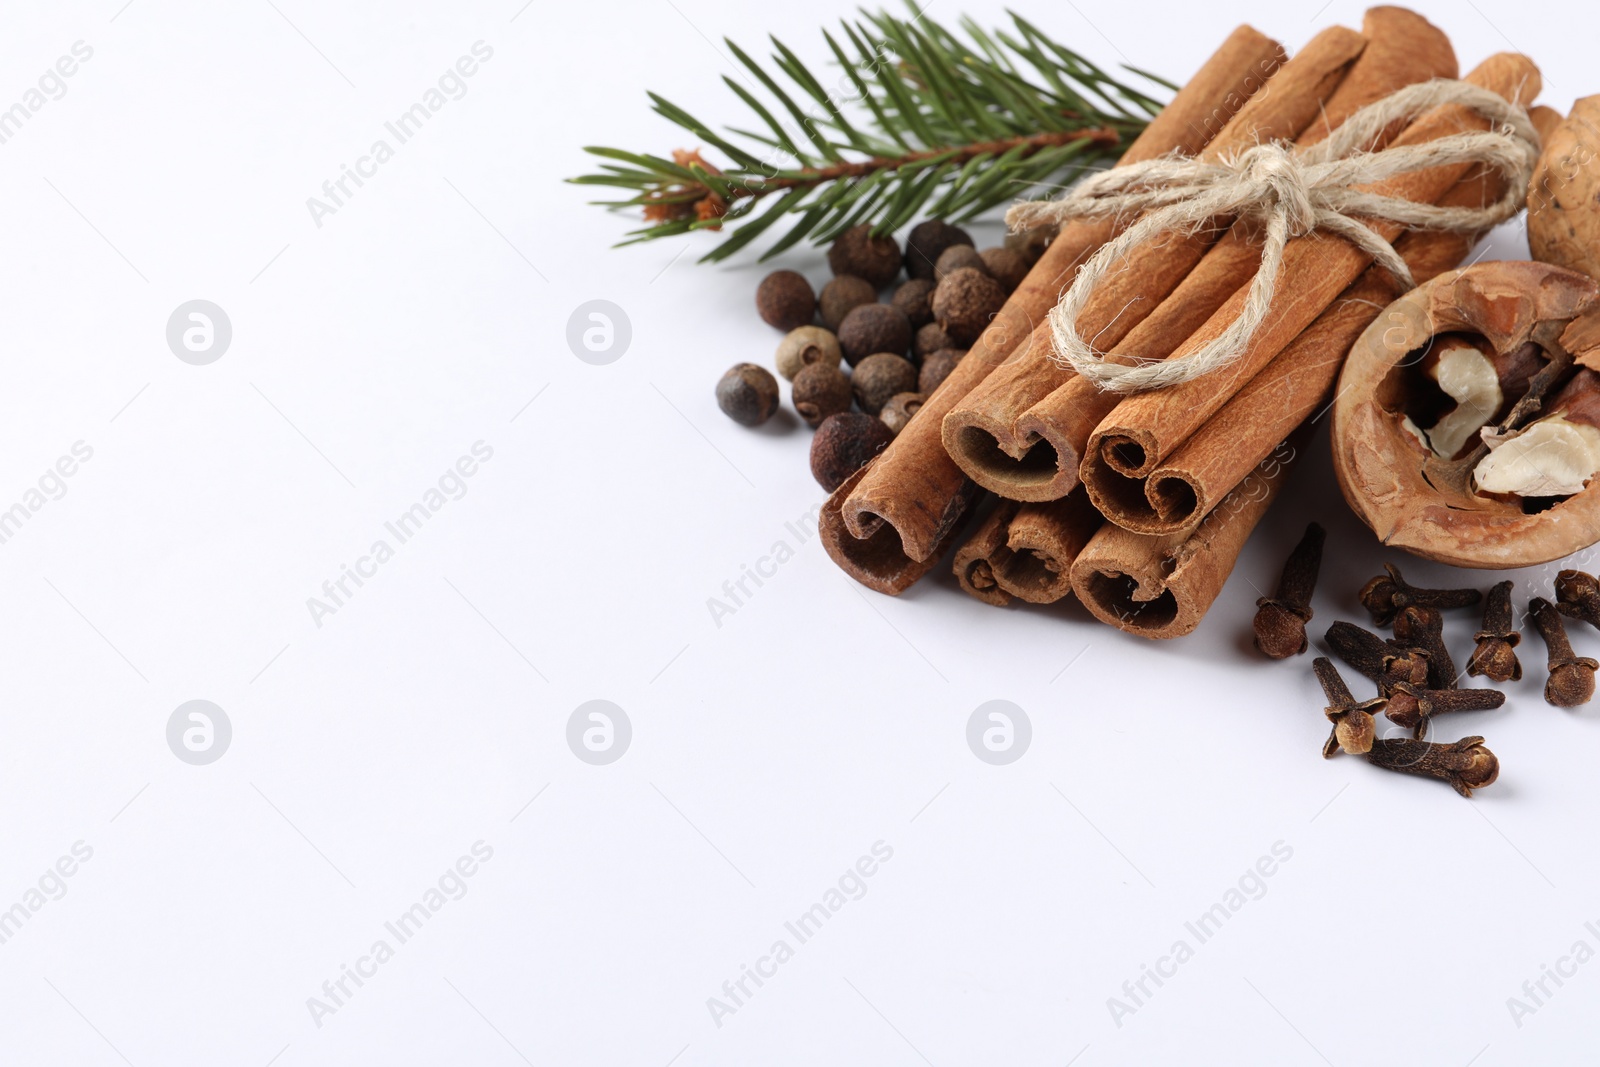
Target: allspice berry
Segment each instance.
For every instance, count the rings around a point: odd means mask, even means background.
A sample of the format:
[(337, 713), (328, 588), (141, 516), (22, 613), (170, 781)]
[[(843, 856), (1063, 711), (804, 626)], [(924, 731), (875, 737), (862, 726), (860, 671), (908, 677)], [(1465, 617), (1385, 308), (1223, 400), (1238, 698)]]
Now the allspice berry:
[(932, 219), (920, 223), (911, 230), (907, 238), (905, 254), (905, 267), (910, 278), (933, 280), (935, 276), (935, 266), (946, 249), (956, 245), (973, 246), (973, 240), (963, 229), (937, 219)]
[(1006, 294), (998, 282), (976, 269), (964, 268), (946, 276), (938, 283), (932, 302), (936, 321), (955, 342), (965, 345), (976, 341), (990, 320), (1005, 304)]
[(768, 420), (777, 410), (779, 398), (778, 383), (771, 373), (759, 365), (741, 362), (729, 369), (717, 384), (716, 395), (719, 408), (733, 420), (745, 426), (757, 426)]
[(813, 476), (824, 489), (831, 493), (891, 442), (894, 435), (881, 420), (873, 416), (857, 412), (845, 412), (830, 416), (823, 421), (812, 441), (810, 459)]
[(899, 246), (891, 236), (873, 236), (871, 224), (862, 224), (845, 231), (833, 243), (828, 254), (829, 265), (835, 275), (853, 275), (863, 278), (880, 290), (890, 284), (899, 273), (902, 263), (902, 256)]
[(856, 366), (851, 378), (856, 404), (866, 413), (877, 415), (893, 395), (914, 391), (917, 385), (917, 368), (902, 356), (888, 352), (881, 352), (866, 357)]
[(878, 291), (869, 281), (852, 275), (841, 275), (830, 280), (821, 291), (820, 308), (823, 323), (829, 329), (837, 332), (845, 316), (856, 307), (866, 304), (872, 304), (878, 302)]
[(907, 392), (895, 395), (884, 406), (880, 412), (879, 418), (897, 436), (926, 402), (926, 397), (920, 393)]
[(784, 379), (792, 381), (804, 366), (819, 363), (826, 363), (837, 368), (842, 359), (842, 351), (836, 336), (831, 332), (818, 326), (802, 326), (790, 332), (779, 345), (776, 354), (776, 365), (779, 373)]
[(987, 273), (997, 281), (1008, 294), (1013, 293), (1026, 277), (1031, 267), (1018, 252), (1002, 247), (985, 249), (980, 255)]
[(851, 380), (838, 366), (821, 363), (815, 363), (802, 368), (793, 380), (791, 396), (796, 412), (808, 426), (817, 427), (826, 417), (850, 410), (853, 399)]
[(903, 354), (909, 349), (912, 339), (910, 322), (902, 311), (886, 304), (871, 304), (855, 308), (846, 316), (839, 329), (838, 338), (846, 359), (854, 366), (869, 355), (880, 352)]
[(974, 269), (987, 274), (987, 268), (980, 253), (971, 245), (958, 245), (947, 249), (940, 257), (935, 268), (935, 279), (940, 280), (960, 269)]
[(1058, 231), (1057, 226), (1041, 226), (1017, 233), (1009, 233), (1004, 240), (1004, 246), (1018, 253), (1031, 266), (1038, 261), (1055, 237)]
[(939, 350), (959, 347), (937, 322), (922, 326), (916, 333), (913, 345), (913, 354), (915, 361), (920, 361)]
[(945, 348), (931, 354), (924, 359), (920, 368), (917, 388), (919, 392), (925, 395), (931, 395), (955, 369), (960, 360), (966, 353), (966, 349)]
[(936, 284), (930, 279), (912, 279), (900, 285), (896, 290), (890, 304), (905, 313), (914, 330), (919, 329), (932, 321), (931, 296)]
[(812, 322), (817, 306), (816, 294), (804, 276), (794, 271), (780, 270), (770, 274), (759, 284), (756, 295), (757, 308), (761, 318), (770, 325), (786, 332)]

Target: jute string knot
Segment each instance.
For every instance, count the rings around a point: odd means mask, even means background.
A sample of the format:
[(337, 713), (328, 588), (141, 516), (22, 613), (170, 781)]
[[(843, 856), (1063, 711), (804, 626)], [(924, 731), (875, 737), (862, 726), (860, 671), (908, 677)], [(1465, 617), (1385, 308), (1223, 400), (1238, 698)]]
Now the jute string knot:
[[(1415, 285), (1409, 270), (1392, 245), (1358, 219), (1386, 220), (1410, 228), (1479, 233), (1514, 216), (1521, 209), (1539, 151), (1539, 138), (1524, 108), (1470, 83), (1441, 79), (1409, 86), (1354, 113), (1322, 142), (1302, 150), (1277, 142), (1259, 144), (1214, 162), (1176, 155), (1120, 166), (1085, 179), (1058, 200), (1017, 204), (1007, 214), (1013, 231), (1076, 219), (1139, 218), (1086, 262), (1050, 316), (1056, 359), (1105, 390), (1135, 392), (1179, 384), (1226, 367), (1241, 357), (1269, 312), (1288, 241), (1320, 230), (1353, 243), (1407, 288)], [(1076, 330), (1077, 318), (1088, 301), (1131, 250), (1172, 232), (1190, 235), (1234, 217), (1256, 221), (1261, 229), (1261, 260), (1241, 313), (1218, 337), (1182, 359), (1111, 362)], [(1363, 188), (1410, 171), (1477, 163), (1506, 177), (1506, 192), (1497, 202), (1481, 207), (1443, 207), (1373, 193)], [(1385, 130), (1436, 107), (1453, 103), (1488, 119), (1491, 129), (1449, 135), (1421, 143), (1371, 151)]]

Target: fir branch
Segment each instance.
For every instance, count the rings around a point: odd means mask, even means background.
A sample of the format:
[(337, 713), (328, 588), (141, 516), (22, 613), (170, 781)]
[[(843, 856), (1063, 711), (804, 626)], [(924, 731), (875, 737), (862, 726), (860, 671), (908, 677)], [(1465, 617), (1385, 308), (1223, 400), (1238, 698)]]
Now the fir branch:
[[(699, 141), (700, 148), (674, 150), (669, 158), (595, 146), (585, 150), (603, 161), (598, 171), (570, 181), (626, 190), (626, 199), (596, 202), (618, 210), (642, 210), (646, 226), (630, 232), (627, 244), (704, 230), (720, 230), (728, 235), (703, 261), (726, 259), (787, 217), (792, 225), (762, 256), (768, 258), (807, 238), (823, 244), (851, 226), (870, 222), (880, 233), (897, 229), (919, 214), (964, 221), (1083, 168), (1113, 162), (1162, 105), (1161, 100), (1116, 79), (1013, 13), (1011, 27), (989, 32), (964, 17), (960, 36), (914, 10), (911, 19), (871, 11), (823, 36), (839, 71), (833, 92), (782, 42), (772, 38), (771, 70), (730, 40), (726, 46), (748, 77), (722, 79), (747, 110), (746, 128), (729, 126), (721, 133), (658, 94), (649, 93), (654, 111)], [(1172, 87), (1154, 75), (1125, 68), (1160, 90)], [(715, 164), (701, 152), (721, 155)]]

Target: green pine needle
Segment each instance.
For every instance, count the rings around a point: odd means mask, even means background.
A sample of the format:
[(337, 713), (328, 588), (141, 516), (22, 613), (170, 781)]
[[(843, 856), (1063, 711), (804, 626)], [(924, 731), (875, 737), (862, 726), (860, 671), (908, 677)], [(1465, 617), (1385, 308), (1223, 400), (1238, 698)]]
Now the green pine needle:
[[(625, 245), (709, 229), (725, 237), (702, 261), (725, 260), (788, 217), (790, 227), (766, 249), (765, 260), (806, 239), (823, 245), (851, 226), (867, 224), (888, 233), (920, 216), (969, 220), (1044, 184), (1066, 182), (1079, 170), (1113, 163), (1164, 102), (1115, 78), (1013, 13), (1011, 26), (990, 32), (963, 17), (959, 36), (912, 8), (911, 18), (868, 12), (823, 36), (841, 75), (826, 80), (815, 75), (791, 49), (773, 37), (770, 69), (730, 40), (725, 43), (742, 70), (724, 80), (745, 108), (743, 124), (720, 133), (658, 94), (649, 94), (654, 111), (687, 133), (699, 147), (672, 152), (672, 158), (600, 147), (585, 150), (605, 161), (598, 172), (571, 179), (574, 183), (625, 189), (628, 198), (594, 202), (614, 210), (641, 210), (647, 224), (629, 234)], [(1176, 88), (1154, 75), (1128, 66), (1127, 71), (1162, 91)]]

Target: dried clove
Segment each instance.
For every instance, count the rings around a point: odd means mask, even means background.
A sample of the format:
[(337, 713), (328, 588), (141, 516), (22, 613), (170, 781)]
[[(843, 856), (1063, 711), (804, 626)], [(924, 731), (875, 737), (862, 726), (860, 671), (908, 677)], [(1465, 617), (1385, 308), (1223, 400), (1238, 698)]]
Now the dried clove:
[(1600, 581), (1594, 576), (1580, 570), (1568, 569), (1560, 572), (1557, 576), (1555, 586), (1558, 608), (1562, 614), (1600, 628)]
[(1427, 589), (1410, 586), (1403, 578), (1398, 568), (1391, 564), (1385, 564), (1386, 573), (1368, 581), (1359, 594), (1360, 603), (1371, 613), (1374, 624), (1380, 626), (1388, 625), (1403, 607), (1414, 605), (1443, 609), (1476, 605), (1482, 598), (1478, 589)]
[(1600, 666), (1593, 658), (1575, 656), (1566, 632), (1562, 616), (1554, 604), (1540, 596), (1529, 601), (1528, 609), (1534, 625), (1547, 645), (1549, 674), (1544, 693), (1547, 702), (1558, 707), (1575, 707), (1586, 703), (1593, 698), (1595, 691), (1595, 673)]
[(1499, 690), (1486, 688), (1434, 690), (1421, 688), (1409, 682), (1399, 682), (1394, 688), (1385, 711), (1387, 717), (1396, 725), (1413, 730), (1413, 737), (1418, 740), (1425, 739), (1431, 719), (1437, 715), (1457, 711), (1490, 710), (1504, 706), (1505, 694)]
[(1409, 605), (1400, 610), (1393, 620), (1397, 644), (1423, 651), (1428, 659), (1428, 685), (1434, 689), (1455, 689), (1459, 675), (1442, 636), (1443, 618), (1437, 608)]
[[(1520, 635), (1515, 626), (1511, 595), (1513, 581), (1507, 580), (1494, 585), (1489, 591), (1485, 603), (1483, 627), (1475, 634), (1476, 646), (1467, 666), (1467, 674), (1474, 676), (1485, 676), (1498, 683), (1522, 678), (1522, 669), (1514, 648), (1520, 643)], [(1560, 580), (1557, 584), (1559, 594)]]
[(1425, 653), (1401, 647), (1357, 625), (1341, 620), (1332, 624), (1325, 635), (1325, 639), (1334, 652), (1351, 667), (1378, 684), (1383, 696), (1393, 696), (1392, 688), (1401, 682), (1408, 682), (1419, 686), (1426, 685), (1428, 660)]
[(1325, 540), (1325, 530), (1320, 524), (1312, 522), (1285, 562), (1275, 594), (1258, 600), (1253, 626), (1257, 648), (1271, 658), (1282, 659), (1305, 652), (1308, 646), (1305, 625), (1312, 617), (1311, 599), (1317, 579)]
[(1449, 782), (1459, 794), (1471, 798), (1473, 790), (1491, 785), (1498, 777), (1498, 760), (1484, 744), (1481, 736), (1471, 736), (1450, 744), (1439, 744), (1418, 740), (1399, 738), (1376, 739), (1366, 758), (1374, 765), (1394, 771), (1437, 778)]
[(1324, 758), (1330, 758), (1340, 750), (1352, 754), (1363, 754), (1369, 751), (1374, 743), (1375, 727), (1372, 712), (1384, 708), (1386, 701), (1382, 696), (1360, 703), (1356, 702), (1332, 661), (1324, 657), (1317, 657), (1313, 663), (1314, 671), (1329, 703), (1324, 712), (1334, 726), (1323, 748)]

